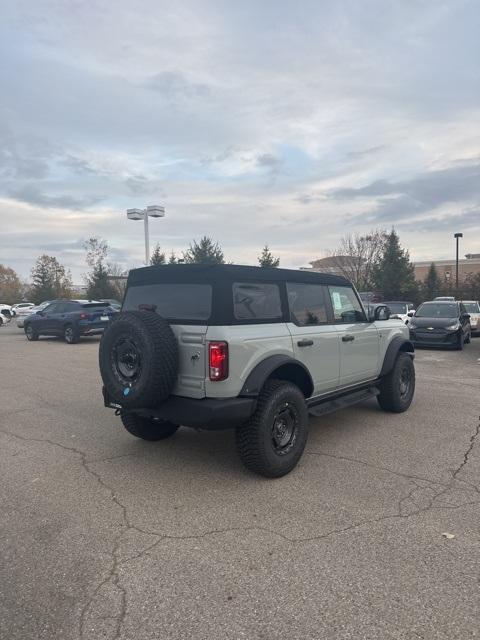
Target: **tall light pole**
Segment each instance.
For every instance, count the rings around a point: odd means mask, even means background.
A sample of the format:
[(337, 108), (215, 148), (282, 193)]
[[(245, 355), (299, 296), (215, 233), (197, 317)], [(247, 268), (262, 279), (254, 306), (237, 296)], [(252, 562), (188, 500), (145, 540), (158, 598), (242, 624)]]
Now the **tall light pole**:
[(152, 217), (156, 218), (165, 216), (165, 207), (157, 205), (152, 205), (143, 210), (135, 208), (131, 209), (127, 209), (127, 218), (133, 220), (144, 220), (145, 242), (145, 263), (148, 267), (150, 261), (149, 238), (149, 234), (148, 217)]
[(458, 275), (459, 255), (459, 238), (463, 238), (463, 233), (455, 233), (454, 236), (456, 240), (456, 290), (458, 294)]

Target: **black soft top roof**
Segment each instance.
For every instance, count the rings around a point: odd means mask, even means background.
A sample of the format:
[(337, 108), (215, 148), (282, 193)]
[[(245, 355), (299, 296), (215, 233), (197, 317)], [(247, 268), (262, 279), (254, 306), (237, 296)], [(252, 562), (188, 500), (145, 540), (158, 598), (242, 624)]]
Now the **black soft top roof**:
[(289, 281), (343, 286), (350, 285), (348, 280), (340, 276), (309, 271), (276, 268), (234, 265), (176, 264), (178, 265), (161, 265), (145, 267), (131, 270), (128, 277), (128, 286), (162, 283), (180, 283), (184, 282), (207, 283), (221, 281), (262, 281), (277, 282)]

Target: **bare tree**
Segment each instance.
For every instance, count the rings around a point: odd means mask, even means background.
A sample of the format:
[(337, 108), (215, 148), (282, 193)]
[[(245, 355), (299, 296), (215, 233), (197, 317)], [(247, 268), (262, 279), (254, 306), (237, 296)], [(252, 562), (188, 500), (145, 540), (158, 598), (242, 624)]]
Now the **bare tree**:
[(384, 230), (375, 229), (364, 235), (356, 234), (348, 234), (342, 238), (338, 248), (329, 254), (333, 265), (341, 274), (354, 283), (358, 290), (369, 290), (373, 285), (373, 271), (374, 267), (382, 256), (385, 245), (387, 234)]

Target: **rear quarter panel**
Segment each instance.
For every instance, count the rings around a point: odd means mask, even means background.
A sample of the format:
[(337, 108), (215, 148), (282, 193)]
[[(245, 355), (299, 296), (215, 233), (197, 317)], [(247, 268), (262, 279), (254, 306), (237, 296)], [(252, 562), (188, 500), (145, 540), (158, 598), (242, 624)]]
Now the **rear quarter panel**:
[(206, 341), (227, 341), (229, 348), (229, 376), (226, 380), (218, 382), (209, 381), (208, 370), (208, 362), (206, 363), (205, 388), (207, 397), (223, 398), (238, 396), (248, 376), (255, 366), (270, 355), (285, 355), (294, 357), (292, 339), (287, 327), (286, 323), (270, 323), (264, 324), (240, 325), (209, 327), (206, 336)]

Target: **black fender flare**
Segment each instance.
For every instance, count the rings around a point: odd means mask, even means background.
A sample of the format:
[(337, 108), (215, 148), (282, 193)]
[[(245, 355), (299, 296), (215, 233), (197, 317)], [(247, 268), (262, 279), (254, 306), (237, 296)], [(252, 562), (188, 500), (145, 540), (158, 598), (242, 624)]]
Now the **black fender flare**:
[(310, 373), (305, 365), (301, 362), (287, 355), (274, 355), (266, 358), (255, 366), (248, 376), (239, 395), (245, 397), (256, 397), (258, 396), (266, 381), (276, 369), (286, 365), (292, 365), (301, 369), (307, 388), (302, 390), (307, 398), (313, 393), (314, 385)]
[(386, 351), (380, 375), (380, 377), (387, 375), (393, 368), (394, 364), (399, 352), (404, 352), (411, 356), (412, 360), (414, 357), (414, 347), (411, 341), (400, 336), (397, 336), (393, 338)]

